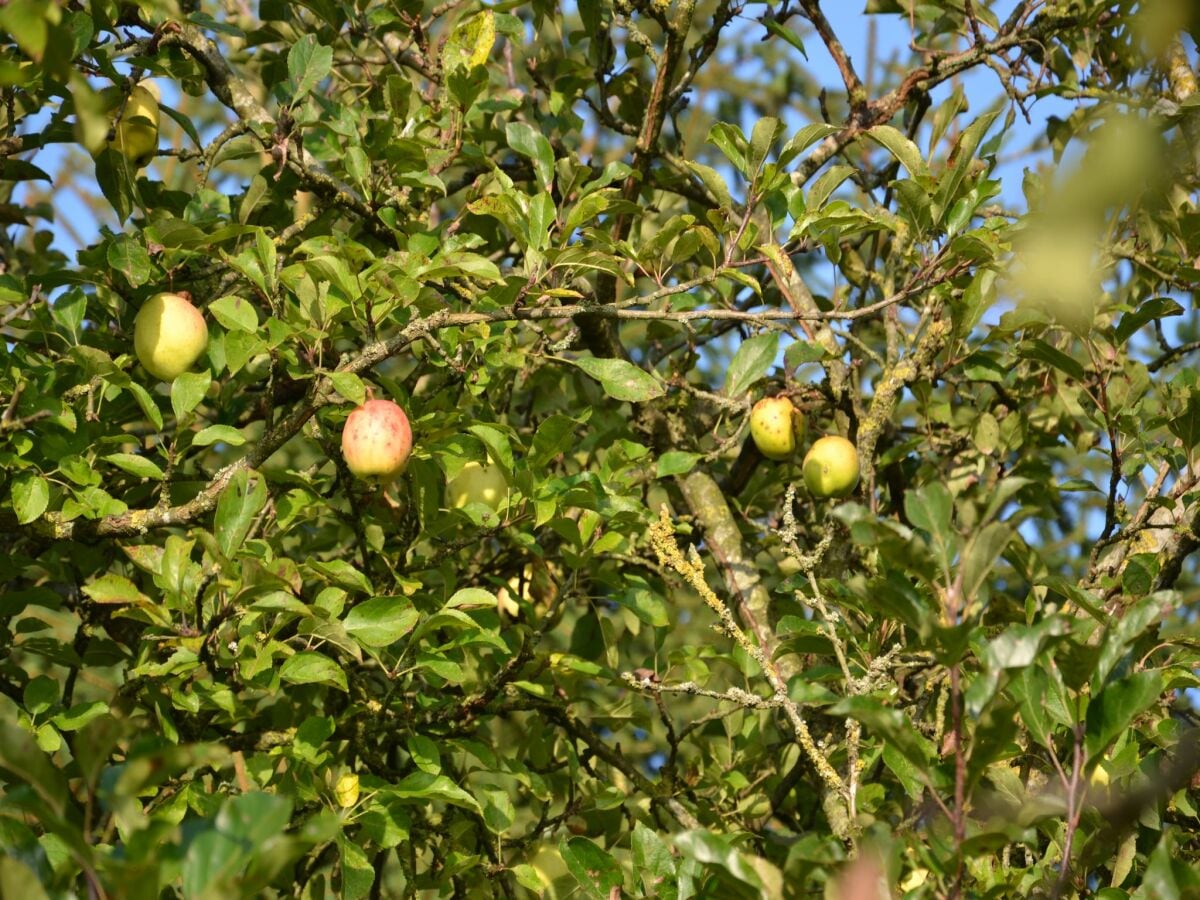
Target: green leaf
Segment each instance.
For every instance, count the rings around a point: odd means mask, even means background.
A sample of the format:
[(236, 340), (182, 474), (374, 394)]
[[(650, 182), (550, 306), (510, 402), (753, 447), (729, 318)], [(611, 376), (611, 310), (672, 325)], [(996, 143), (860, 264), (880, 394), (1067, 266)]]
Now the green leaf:
[(481, 813), (481, 808), (477, 800), (444, 775), (435, 776), (425, 772), (418, 771), (411, 774), (393, 787), (386, 789), (386, 793), (401, 799), (418, 800), (439, 800)]
[(354, 566), (342, 559), (327, 560), (309, 560), (307, 564), (309, 568), (325, 577), (333, 583), (350, 590), (354, 590), (369, 594), (375, 593), (368, 578)]
[(702, 454), (684, 451), (667, 451), (658, 458), (656, 465), (656, 477), (661, 478), (684, 474), (692, 470), (698, 461), (703, 458)]
[(581, 894), (593, 900), (609, 900), (611, 894), (623, 887), (624, 880), (621, 868), (614, 858), (591, 841), (583, 837), (573, 837), (560, 843), (559, 850), (570, 872), (579, 885)]
[(1160, 700), (1164, 689), (1161, 670), (1154, 669), (1141, 671), (1108, 685), (1098, 696), (1093, 697), (1088, 706), (1087, 719), (1086, 745), (1089, 759), (1093, 759), (1105, 751), (1118, 736), (1129, 728), (1136, 717)]
[(127, 386), (141, 409), (157, 430), (161, 430), (163, 426), (162, 414), (153, 398), (143, 386), (131, 381)]
[(728, 836), (697, 830), (678, 833), (673, 843), (680, 854), (706, 864), (719, 866), (726, 870), (732, 877), (753, 889), (760, 896), (780, 896), (782, 893), (770, 891), (748, 856), (737, 849)]
[(7, 721), (0, 721), (0, 770), (9, 773), (8, 783), (26, 785), (31, 788), (54, 816), (61, 817), (65, 815), (70, 794), (66, 778), (55, 764), (37, 746), (34, 738), (21, 728)]
[(580, 424), (575, 419), (556, 412), (543, 420), (538, 426), (530, 448), (529, 461), (530, 466), (539, 468), (545, 465), (555, 457), (569, 449), (575, 443), (580, 431)]
[(6, 854), (0, 857), (0, 896), (11, 897), (19, 897), (23, 900), (50, 900), (40, 880), (33, 870), (24, 862), (16, 857)]
[(83, 587), (83, 593), (95, 602), (103, 604), (139, 604), (148, 600), (130, 580), (116, 573), (109, 572)]
[(296, 654), (285, 661), (280, 669), (280, 677), (285, 681), (296, 684), (306, 684), (317, 683), (330, 685), (344, 691), (348, 691), (345, 672), (332, 659), (315, 652), (305, 651)]
[(437, 743), (428, 737), (417, 734), (411, 734), (407, 741), (407, 748), (413, 762), (421, 771), (435, 776), (440, 774), (441, 770), (440, 753)]
[(22, 703), (26, 711), (32, 715), (40, 715), (48, 710), (59, 701), (60, 693), (59, 681), (46, 675), (40, 675), (28, 682), (22, 692)]
[(1120, 322), (1116, 325), (1115, 332), (1118, 344), (1123, 344), (1145, 325), (1154, 320), (1181, 315), (1185, 312), (1177, 301), (1169, 297), (1160, 297), (1149, 298), (1139, 304), (1135, 309), (1122, 315)]
[(843, 165), (835, 165), (830, 167), (815, 180), (809, 190), (806, 205), (808, 210), (814, 212), (820, 210), (832, 194), (840, 185), (857, 171), (854, 167)]
[(107, 714), (110, 710), (110, 704), (106, 701), (97, 700), (77, 704), (65, 711), (54, 716), (52, 720), (55, 726), (61, 730), (67, 732), (79, 730), (92, 721)]
[(361, 405), (366, 399), (366, 387), (360, 376), (351, 372), (335, 371), (327, 374), (331, 383), (339, 394), (351, 402)]
[(289, 79), (292, 90), (293, 102), (302, 98), (330, 74), (332, 66), (333, 56), (333, 48), (319, 45), (314, 34), (306, 34), (288, 51), (288, 67)]
[(824, 123), (812, 123), (799, 129), (787, 143), (781, 151), (777, 159), (777, 165), (782, 168), (792, 161), (796, 156), (817, 142), (836, 134), (840, 129), (836, 126)]
[(740, 128), (736, 125), (723, 122), (717, 122), (711, 127), (707, 137), (707, 141), (717, 146), (726, 157), (740, 173), (749, 178), (754, 174), (748, 161), (749, 145)]
[(661, 383), (648, 372), (625, 360), (606, 358), (582, 357), (571, 362), (593, 378), (600, 382), (606, 394), (618, 400), (633, 402), (645, 402), (663, 395), (665, 390)]
[(930, 174), (917, 146), (901, 132), (891, 125), (878, 125), (868, 130), (867, 135), (889, 151), (897, 160), (901, 162), (913, 178), (926, 177)]
[(1194, 388), (1189, 396), (1181, 414), (1171, 419), (1168, 423), (1168, 427), (1172, 434), (1179, 438), (1187, 449), (1191, 450), (1200, 444), (1200, 388)]
[(139, 287), (149, 280), (152, 270), (152, 264), (147, 250), (137, 241), (125, 234), (116, 236), (108, 248), (106, 256), (110, 267), (123, 275), (132, 287)]
[(550, 191), (553, 184), (554, 154), (548, 139), (540, 132), (524, 122), (508, 122), (505, 131), (507, 144), (511, 149), (532, 161), (539, 186), (544, 193)]
[(12, 484), (12, 503), (19, 524), (28, 524), (39, 518), (47, 509), (50, 494), (49, 485), (46, 479), (39, 475), (26, 472), (16, 477)]
[(670, 849), (658, 835), (639, 821), (634, 826), (631, 842), (633, 864), (635, 873), (640, 877), (645, 896), (653, 896), (667, 900), (674, 900), (679, 894), (675, 883), (676, 875), (675, 861)]
[(193, 439), (193, 446), (207, 446), (218, 442), (233, 446), (239, 446), (245, 443), (246, 439), (238, 430), (230, 426), (222, 425), (211, 425), (198, 432)]
[(1014, 535), (1013, 529), (1004, 523), (991, 523), (974, 535), (969, 543), (959, 564), (963, 575), (963, 595), (968, 598), (975, 597)]
[(455, 609), (464, 608), (468, 609), (485, 608), (496, 609), (498, 601), (496, 595), (489, 591), (479, 588), (466, 588), (458, 591), (448, 600), (444, 608), (449, 609)]
[(759, 20), (770, 33), (782, 39), (796, 50), (807, 60), (807, 53), (803, 43), (799, 36), (785, 25), (780, 23), (774, 18), (770, 16), (764, 16)]
[(103, 460), (128, 473), (137, 477), (159, 480), (164, 479), (164, 474), (161, 468), (153, 461), (143, 456), (129, 453), (114, 453), (102, 457)]
[(258, 316), (255, 307), (248, 301), (240, 297), (231, 295), (222, 297), (208, 305), (208, 310), (221, 325), (227, 329), (254, 332), (258, 330)]
[(733, 199), (723, 178), (711, 167), (689, 160), (684, 160), (688, 168), (698, 176), (705, 187), (712, 195), (722, 209), (728, 211), (733, 209)]
[(763, 117), (757, 121), (753, 127), (749, 143), (749, 167), (752, 174), (757, 175), (760, 171), (767, 157), (774, 142), (783, 130), (783, 125), (778, 118), (770, 117)]
[(941, 559), (943, 573), (948, 574), (951, 567), (953, 535), (951, 520), (953, 509), (952, 498), (947, 488), (939, 482), (932, 482), (907, 493), (904, 502), (906, 512), (910, 522), (930, 535)]
[(195, 408), (205, 396), (211, 384), (211, 376), (208, 371), (201, 372), (185, 372), (176, 377), (171, 385), (171, 396), (172, 408), (178, 421)]
[(728, 368), (726, 377), (725, 392), (729, 397), (737, 397), (749, 389), (770, 370), (778, 354), (779, 340), (780, 336), (778, 332), (772, 331), (748, 338), (741, 343)]
[(227, 559), (231, 559), (244, 541), (254, 521), (267, 502), (267, 491), (265, 479), (260, 475), (241, 469), (236, 472), (222, 492), (218, 502), (214, 522), (214, 532), (221, 551)]
[(1085, 375), (1083, 367), (1079, 362), (1060, 350), (1038, 339), (1030, 339), (1023, 342), (1018, 351), (1023, 358), (1034, 360), (1045, 363), (1079, 381), (1084, 380)]
[(358, 604), (350, 610), (343, 622), (346, 631), (364, 646), (375, 648), (386, 647), (410, 632), (420, 618), (419, 613), (407, 599), (402, 597), (376, 597)]
[(340, 861), (341, 887), (338, 896), (347, 900), (357, 900), (368, 895), (375, 882), (375, 870), (367, 853), (355, 843), (343, 835), (339, 835), (337, 841)]

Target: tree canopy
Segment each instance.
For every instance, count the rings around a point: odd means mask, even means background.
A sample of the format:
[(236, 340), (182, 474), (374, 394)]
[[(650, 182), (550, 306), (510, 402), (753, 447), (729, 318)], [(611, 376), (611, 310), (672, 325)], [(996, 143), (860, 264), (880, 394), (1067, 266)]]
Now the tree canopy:
[[(867, 0), (861, 16), (820, 0), (580, 0), (576, 4), (317, 0), (300, 3), (8, 0), (0, 12), (0, 895), (36, 897), (810, 897), (1077, 896), (1168, 898), (1200, 895), (1200, 733), (1196, 729), (1200, 520), (1198, 14), (1171, 0)], [(412, 453), (398, 479), (361, 478), (342, 427), (368, 398), (398, 403), (412, 429)], [(851, 491), (805, 482), (804, 457), (822, 435), (852, 441), (860, 475)], [(760, 451), (749, 426), (756, 402), (785, 397), (777, 444)], [(164, 309), (161, 334), (134, 330)]]

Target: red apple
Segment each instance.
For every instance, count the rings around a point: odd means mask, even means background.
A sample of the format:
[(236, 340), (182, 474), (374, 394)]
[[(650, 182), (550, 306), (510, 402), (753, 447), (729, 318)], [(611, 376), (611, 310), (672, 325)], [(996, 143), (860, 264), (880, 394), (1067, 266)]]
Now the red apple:
[(403, 472), (412, 449), (412, 432), (407, 416), (401, 407), (389, 400), (370, 399), (351, 413), (345, 423), (342, 435), (342, 452), (348, 468), (356, 476), (364, 478), (376, 477), (384, 481), (392, 481)]

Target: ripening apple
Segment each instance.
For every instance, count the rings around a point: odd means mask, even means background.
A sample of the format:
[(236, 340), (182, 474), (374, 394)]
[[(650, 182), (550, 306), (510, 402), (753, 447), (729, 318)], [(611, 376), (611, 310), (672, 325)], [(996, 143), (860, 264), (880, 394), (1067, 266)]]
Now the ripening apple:
[(390, 400), (370, 399), (350, 414), (345, 423), (342, 434), (342, 452), (347, 466), (354, 475), (364, 478), (376, 477), (385, 482), (393, 480), (404, 471), (412, 449), (412, 432), (407, 416), (399, 405)]
[(157, 86), (149, 81), (134, 87), (120, 112), (120, 119), (115, 124), (111, 145), (125, 156), (132, 165), (138, 168), (145, 166), (153, 159), (158, 149), (159, 123), (159, 92)]
[(494, 511), (498, 510), (509, 491), (509, 486), (503, 470), (497, 465), (489, 461), (485, 466), (471, 460), (449, 483), (447, 489), (447, 500), (452, 508), (461, 508), (470, 503), (477, 502), (485, 504)]
[(860, 470), (857, 451), (853, 443), (841, 436), (827, 435), (815, 441), (804, 459), (802, 468), (804, 480), (810, 492), (816, 497), (844, 497), (849, 495), (858, 483)]
[(171, 293), (159, 293), (143, 304), (134, 320), (134, 348), (139, 361), (150, 374), (163, 381), (170, 381), (191, 367), (206, 350), (208, 338), (208, 330), (202, 314), (190, 301), (190, 295)]
[(769, 459), (782, 460), (790, 457), (803, 437), (805, 425), (803, 415), (795, 408), (790, 399), (782, 397), (765, 398), (757, 402), (751, 411), (750, 424), (751, 436), (760, 452)]

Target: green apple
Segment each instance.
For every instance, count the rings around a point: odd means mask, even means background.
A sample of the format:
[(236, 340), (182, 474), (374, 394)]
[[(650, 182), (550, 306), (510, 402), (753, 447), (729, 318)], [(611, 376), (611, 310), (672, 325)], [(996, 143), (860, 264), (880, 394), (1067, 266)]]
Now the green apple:
[(790, 399), (782, 397), (765, 398), (756, 403), (751, 412), (750, 423), (751, 436), (760, 452), (769, 459), (782, 460), (790, 457), (803, 437), (805, 425), (803, 415), (795, 408)]
[(342, 434), (342, 452), (347, 466), (354, 475), (363, 478), (374, 477), (386, 482), (396, 479), (404, 470), (412, 450), (413, 441), (411, 428), (407, 416), (400, 406), (390, 400), (370, 399), (350, 414), (345, 423)]
[(138, 168), (145, 166), (153, 159), (158, 149), (159, 123), (159, 100), (157, 87), (150, 81), (133, 87), (123, 108), (118, 107), (120, 118), (115, 124), (111, 145), (125, 156), (132, 165)]
[(804, 459), (802, 468), (804, 480), (810, 492), (816, 497), (846, 497), (853, 491), (859, 480), (860, 470), (856, 447), (848, 440), (840, 436), (830, 435), (818, 439), (812, 446)]
[(471, 460), (449, 483), (447, 489), (447, 500), (452, 508), (461, 508), (472, 502), (483, 503), (496, 512), (509, 492), (509, 485), (502, 469), (497, 465), (490, 462), (484, 465)]
[(176, 293), (159, 293), (143, 304), (134, 320), (134, 348), (139, 361), (150, 374), (163, 381), (170, 381), (191, 367), (206, 350), (208, 338), (207, 327), (202, 314), (190, 301), (190, 296)]

